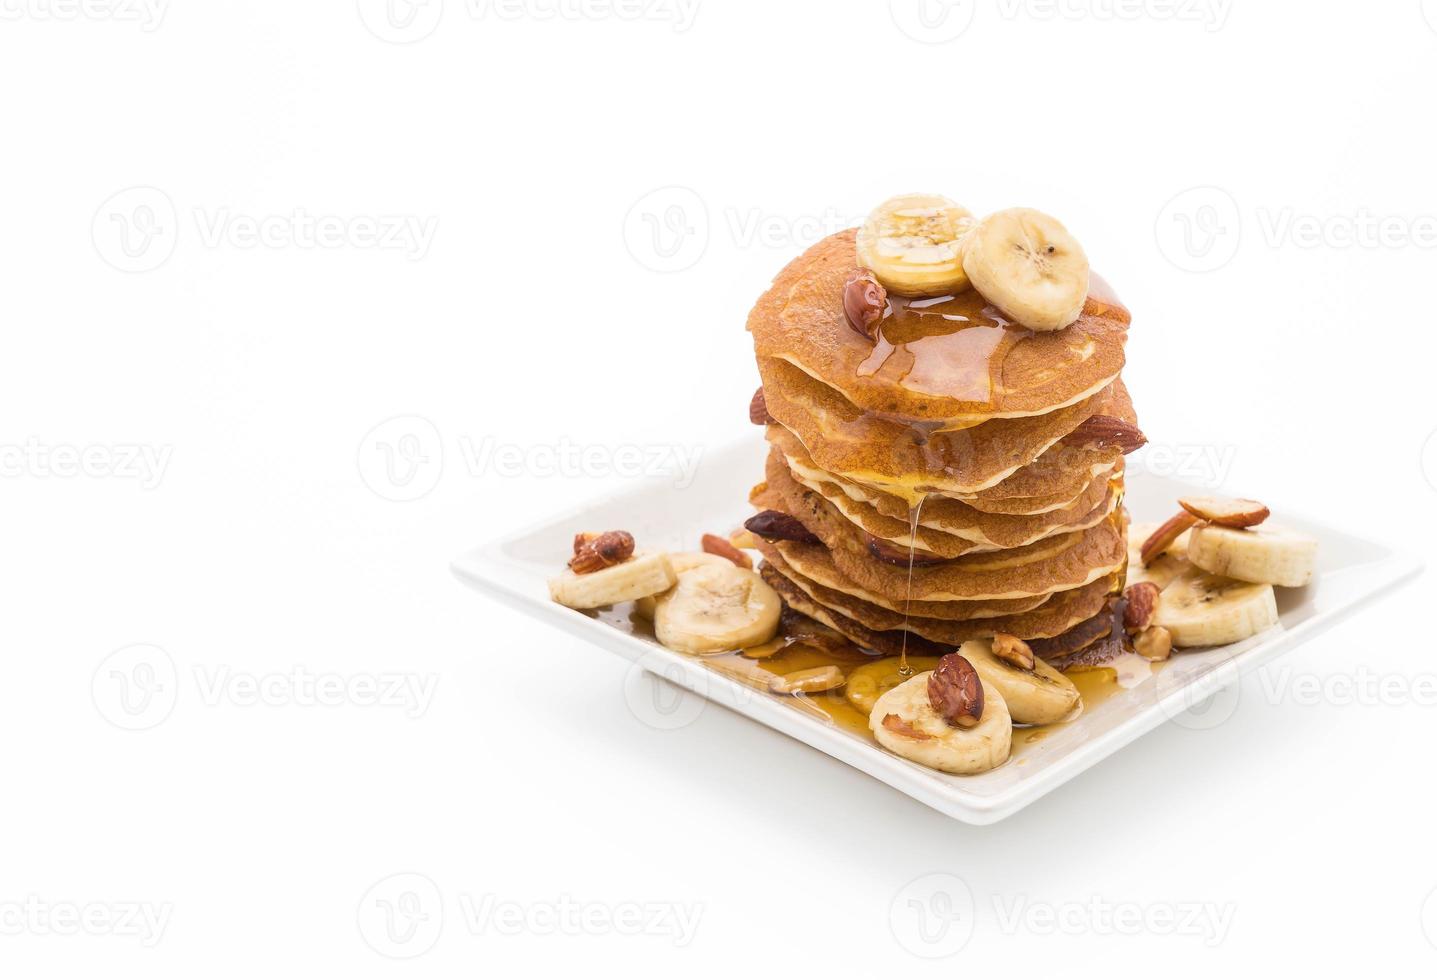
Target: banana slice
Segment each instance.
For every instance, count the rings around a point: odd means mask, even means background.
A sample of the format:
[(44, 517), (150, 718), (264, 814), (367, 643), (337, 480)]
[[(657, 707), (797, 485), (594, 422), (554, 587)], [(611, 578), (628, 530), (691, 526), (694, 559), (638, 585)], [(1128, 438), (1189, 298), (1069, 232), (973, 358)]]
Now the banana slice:
[[(681, 552), (668, 554), (669, 561), (676, 577), (699, 565), (710, 564), (733, 564), (727, 559), (707, 552)], [(640, 597), (635, 602), (635, 611), (642, 617), (651, 621), (654, 619), (658, 595)]]
[(1084, 308), (1089, 286), (1089, 264), (1083, 249), (1058, 220), (1034, 209), (1018, 208), (996, 212), (984, 218), (963, 241), (963, 267), (976, 291), (1020, 324), (1037, 331), (1061, 330), (1076, 321)]
[(857, 253), (860, 264), (872, 271), (887, 289), (904, 296), (938, 296), (960, 292), (969, 288), (969, 278), (963, 269), (961, 242), (976, 223), (969, 211), (946, 197), (923, 194), (910, 194), (891, 198), (870, 213), (857, 235)]
[(573, 609), (590, 610), (660, 593), (672, 587), (677, 580), (667, 553), (637, 554), (623, 563), (581, 575), (568, 569), (548, 582), (552, 600)]
[[(929, 701), (928, 682), (932, 670), (916, 675), (879, 697), (874, 705), (869, 718), (870, 729), (878, 743), (899, 756), (940, 771), (956, 774), (976, 774), (994, 769), (1007, 760), (1011, 749), (1012, 719), (1002, 696), (993, 685), (983, 680), (984, 713), (975, 728), (965, 729), (952, 726), (935, 712)], [(888, 716), (896, 716), (898, 732), (883, 723)]]
[(1191, 531), (1186, 553), (1189, 560), (1203, 570), (1249, 582), (1300, 588), (1311, 581), (1316, 569), (1318, 541), (1306, 534), (1267, 525), (1242, 530), (1206, 524)]
[(657, 598), (654, 611), (655, 636), (664, 647), (680, 652), (694, 654), (713, 654), (756, 646), (771, 641), (777, 632), (782, 605), (779, 595), (755, 573), (738, 567), (722, 558), (719, 563), (697, 562), (677, 575), (677, 585)]
[(1024, 670), (995, 657), (990, 639), (966, 642), (958, 652), (972, 664), (984, 682), (996, 688), (1003, 697), (1013, 721), (1021, 724), (1042, 725), (1061, 721), (1069, 716), (1081, 701), (1080, 692), (1070, 680), (1040, 658), (1036, 658), (1033, 670)]
[(1249, 583), (1214, 575), (1191, 566), (1179, 574), (1162, 590), (1152, 624), (1168, 630), (1176, 647), (1221, 646), (1241, 641), (1279, 624), (1275, 595), (1271, 585)]
[[(853, 706), (866, 714), (871, 713), (878, 698), (909, 679), (898, 672), (902, 661), (897, 657), (889, 657), (864, 663), (849, 672), (844, 691), (845, 697)], [(908, 664), (915, 671), (930, 671), (937, 667), (940, 658), (932, 657), (908, 656)]]

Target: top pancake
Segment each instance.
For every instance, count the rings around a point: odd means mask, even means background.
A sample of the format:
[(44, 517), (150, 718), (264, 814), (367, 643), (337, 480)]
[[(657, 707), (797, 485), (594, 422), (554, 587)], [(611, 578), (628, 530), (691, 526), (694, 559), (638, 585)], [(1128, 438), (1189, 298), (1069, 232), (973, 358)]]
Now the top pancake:
[(850, 327), (843, 309), (844, 281), (858, 265), (852, 229), (824, 238), (784, 269), (751, 311), (748, 322), (758, 356), (785, 361), (837, 392), (864, 412), (961, 428), (990, 419), (1045, 414), (1090, 398), (1111, 384), (1124, 366), (1123, 346), (1130, 315), (1094, 275), (1086, 307), (1077, 322), (1062, 330), (1037, 333), (1014, 325), (972, 289), (947, 301), (917, 301), (904, 313), (885, 316), (875, 343)]

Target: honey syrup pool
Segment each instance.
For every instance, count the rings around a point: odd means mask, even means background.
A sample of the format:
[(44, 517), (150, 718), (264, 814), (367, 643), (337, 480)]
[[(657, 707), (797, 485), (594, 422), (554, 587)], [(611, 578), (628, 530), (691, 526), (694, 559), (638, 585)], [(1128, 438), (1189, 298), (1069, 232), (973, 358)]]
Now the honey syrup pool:
[[(849, 642), (835, 643), (829, 638), (814, 639), (812, 632), (782, 632), (775, 640), (749, 650), (702, 656), (687, 656), (714, 671), (876, 746), (869, 727), (869, 709), (876, 698), (911, 677), (900, 671), (900, 658), (868, 654)], [(1025, 751), (1110, 698), (1142, 683), (1161, 667), (1127, 650), (1107, 664), (1074, 668), (1064, 673), (1080, 690), (1082, 703), (1070, 718), (1050, 726), (1014, 726), (1009, 764), (1020, 764)], [(844, 686), (821, 693), (773, 694), (769, 685), (777, 678), (828, 666), (837, 667), (844, 677)], [(635, 611), (632, 602), (594, 612), (595, 618), (628, 634), (655, 641), (651, 623)], [(921, 673), (935, 668), (939, 658), (913, 655), (906, 658), (912, 672)]]

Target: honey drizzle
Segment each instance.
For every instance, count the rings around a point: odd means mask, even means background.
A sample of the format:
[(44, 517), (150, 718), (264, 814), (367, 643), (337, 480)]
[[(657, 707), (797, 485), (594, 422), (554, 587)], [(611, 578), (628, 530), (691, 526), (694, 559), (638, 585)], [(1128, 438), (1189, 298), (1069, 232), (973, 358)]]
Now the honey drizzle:
[(923, 506), (929, 495), (925, 493), (920, 496), (916, 506), (909, 508), (909, 532), (910, 544), (908, 562), (907, 578), (900, 657), (899, 674), (906, 678), (913, 674), (914, 670), (908, 663), (906, 652), (912, 593), (913, 572), (916, 553), (916, 536)]

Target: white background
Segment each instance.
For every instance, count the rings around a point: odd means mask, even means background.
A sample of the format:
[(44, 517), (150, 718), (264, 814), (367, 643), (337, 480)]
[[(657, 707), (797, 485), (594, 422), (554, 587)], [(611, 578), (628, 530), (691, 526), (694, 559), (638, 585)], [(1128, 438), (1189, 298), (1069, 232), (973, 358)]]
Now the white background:
[[(8, 627), (0, 715), (6, 767), (0, 822), (0, 967), (8, 976), (504, 976), (545, 971), (706, 977), (792, 969), (887, 977), (948, 952), (945, 972), (1100, 976), (1388, 968), (1412, 976), (1437, 964), (1431, 579), (1423, 580), (1244, 684), (1233, 716), (1211, 730), (1164, 727), (1025, 812), (987, 830), (960, 826), (813, 751), (715, 707), (672, 733), (649, 728), (625, 706), (625, 663), (477, 597), (451, 579), (446, 562), (473, 544), (633, 482), (636, 447), (672, 460), (753, 433), (744, 416), (756, 379), (743, 317), (774, 272), (811, 241), (900, 190), (939, 190), (981, 212), (1024, 203), (1059, 215), (1135, 312), (1126, 378), (1154, 447), (1223, 460), (1200, 475), (1425, 556), (1437, 542), (1437, 398), (1433, 397), (1437, 4), (1253, 3), (976, 0), (951, 9), (882, 2), (468, 5), (292, 2), (0, 0), (3, 137), (3, 580)], [(948, 895), (957, 919), (916, 939), (916, 909), (942, 913)], [(638, 906), (666, 914), (636, 931), (626, 917)], [(675, 909), (698, 918), (691, 934), (668, 931)], [(392, 224), (433, 234), (374, 240)], [(1388, 696), (1343, 692), (1382, 680)], [(314, 680), (341, 690), (315, 704)], [(1294, 675), (1329, 692), (1302, 697)]]

